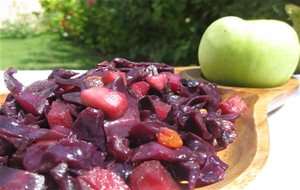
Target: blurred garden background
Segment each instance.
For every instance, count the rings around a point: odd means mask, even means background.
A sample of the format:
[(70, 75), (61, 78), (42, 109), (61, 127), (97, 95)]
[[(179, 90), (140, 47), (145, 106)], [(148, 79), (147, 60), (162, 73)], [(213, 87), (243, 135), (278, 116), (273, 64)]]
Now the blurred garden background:
[(221, 17), (231, 15), (237, 16), (247, 19), (278, 19), (290, 23), (300, 33), (300, 0), (166, 0), (0, 0), (0, 71), (12, 67), (19, 69), (52, 69), (58, 67), (63, 67), (71, 69), (89, 69), (94, 67), (96, 63), (116, 57), (123, 57), (135, 61), (143, 61), (164, 62), (176, 66), (181, 65), (198, 65), (197, 54), (199, 42), (203, 33), (209, 24)]

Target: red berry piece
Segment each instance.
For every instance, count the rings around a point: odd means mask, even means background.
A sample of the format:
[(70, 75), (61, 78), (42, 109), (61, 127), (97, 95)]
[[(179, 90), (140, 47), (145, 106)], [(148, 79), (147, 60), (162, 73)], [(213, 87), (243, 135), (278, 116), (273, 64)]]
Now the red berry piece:
[(243, 113), (246, 108), (246, 104), (242, 99), (240, 96), (235, 96), (230, 98), (224, 102), (220, 103), (219, 107), (221, 110), (223, 114), (230, 114), (232, 113), (239, 114), (239, 115)]
[(127, 84), (126, 75), (125, 73), (114, 71), (109, 71), (102, 77), (102, 81), (105, 85), (110, 83), (114, 82), (117, 78), (122, 77), (123, 80), (125, 85)]
[(180, 189), (174, 180), (168, 172), (161, 164), (159, 161), (153, 160), (151, 161), (147, 161), (141, 164), (134, 169), (130, 177), (130, 186), (132, 190), (178, 190)]
[(109, 170), (97, 167), (77, 177), (77, 180), (78, 178), (80, 182), (84, 181), (86, 183), (90, 186), (92, 190), (130, 190), (130, 189), (123, 180), (122, 178), (115, 173)]
[(171, 110), (171, 106), (163, 102), (158, 99), (157, 100), (153, 100), (155, 111), (159, 118), (162, 119), (166, 119), (170, 110)]
[(139, 82), (132, 83), (130, 86), (130, 88), (135, 96), (138, 98), (141, 98), (148, 94), (149, 88), (150, 90), (150, 85), (147, 83), (143, 81), (139, 81)]
[(165, 73), (161, 73), (161, 74), (151, 76), (147, 76), (146, 79), (146, 80), (150, 85), (153, 88), (159, 91), (163, 90), (165, 87), (168, 81), (168, 78), (166, 74)]
[(65, 103), (61, 101), (56, 101), (52, 102), (50, 110), (47, 115), (47, 120), (50, 127), (50, 128), (55, 129), (53, 128), (59, 127), (72, 128), (73, 120), (71, 113), (71, 105)]
[(171, 73), (168, 73), (168, 77), (171, 90), (175, 93), (180, 91), (181, 87), (181, 79), (180, 75)]
[(128, 107), (128, 102), (125, 94), (104, 87), (98, 86), (97, 87), (93, 87), (82, 91), (80, 97), (81, 95), (81, 100), (84, 105), (92, 107), (97, 109), (101, 109), (110, 119), (115, 119), (119, 118), (124, 115)]

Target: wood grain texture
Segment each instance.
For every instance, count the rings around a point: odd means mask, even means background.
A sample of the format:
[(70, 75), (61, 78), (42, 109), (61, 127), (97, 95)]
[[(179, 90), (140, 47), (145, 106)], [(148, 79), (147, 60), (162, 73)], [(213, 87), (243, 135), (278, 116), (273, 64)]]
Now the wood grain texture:
[[(218, 85), (219, 90), (224, 99), (236, 95), (240, 95), (247, 104), (247, 111), (238, 119), (236, 124), (237, 128), (237, 140), (225, 150), (218, 153), (221, 159), (229, 165), (226, 178), (222, 181), (215, 184), (200, 188), (196, 190), (212, 190), (221, 189), (232, 190), (241, 189), (254, 179), (259, 172), (263, 167), (268, 157), (270, 145), (268, 126), (267, 119), (268, 114), (283, 105), (289, 96), (293, 95), (299, 86), (299, 81), (292, 77), (285, 85), (272, 88), (250, 88), (230, 87)], [(183, 77), (202, 81), (205, 80), (201, 76), (201, 72), (199, 67), (193, 67), (183, 68), (185, 67), (175, 70)]]
[[(245, 186), (252, 180), (253, 180), (258, 173), (263, 167), (268, 157), (269, 151), (269, 134), (267, 120), (267, 114), (285, 103), (283, 102), (296, 91), (299, 86), (299, 83), (297, 79), (291, 78), (287, 83), (281, 86), (273, 88), (244, 88), (219, 86), (219, 91), (224, 99), (236, 95), (241, 96), (247, 105), (247, 109), (243, 115), (236, 121), (237, 131), (238, 136), (235, 142), (229, 146), (226, 150), (219, 152), (218, 154), (222, 160), (229, 164), (229, 168), (227, 171), (227, 175), (224, 180), (215, 184), (200, 188), (196, 190), (214, 190), (221, 189), (232, 190), (241, 189)], [(199, 80), (203, 80), (199, 67), (180, 67), (175, 68), (175, 72), (186, 78)], [(6, 99), (7, 94), (0, 94), (0, 107)]]
[(7, 94), (0, 94), (0, 106), (3, 104), (6, 98)]

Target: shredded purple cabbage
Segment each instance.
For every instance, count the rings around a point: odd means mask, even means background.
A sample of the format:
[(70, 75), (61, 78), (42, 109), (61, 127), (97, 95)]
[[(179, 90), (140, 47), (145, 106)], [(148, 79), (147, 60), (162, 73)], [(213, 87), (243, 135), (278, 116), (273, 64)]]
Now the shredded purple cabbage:
[[(0, 110), (0, 187), (22, 187), (26, 186), (30, 189), (88, 189), (85, 185), (80, 183), (76, 177), (96, 166), (112, 170), (118, 174), (129, 184), (128, 178), (136, 165), (148, 160), (159, 160), (168, 170), (177, 181), (185, 180), (189, 182), (188, 188), (192, 189), (218, 182), (225, 177), (228, 166), (216, 156), (216, 152), (225, 148), (234, 141), (236, 137), (234, 121), (240, 115), (234, 114), (223, 115), (218, 109), (221, 99), (216, 86), (213, 84), (184, 79), (180, 79), (180, 91), (174, 93), (168, 84), (162, 92), (151, 89), (145, 97), (137, 99), (128, 86), (134, 82), (143, 81), (149, 75), (165, 72), (174, 72), (173, 68), (165, 64), (159, 63), (144, 62), (136, 63), (119, 57), (110, 62), (106, 61), (98, 64), (98, 68), (89, 71), (79, 76), (75, 72), (63, 69), (55, 69), (46, 80), (42, 80), (25, 87), (13, 76), (17, 71), (10, 67), (4, 74), (5, 83), (10, 92)], [(108, 120), (103, 111), (82, 105), (80, 98), (80, 92), (100, 83), (94, 82), (88, 83), (86, 79), (92, 76), (102, 77), (107, 71), (118, 71), (126, 73), (127, 84), (120, 78), (105, 87), (125, 93), (129, 107), (123, 116), (116, 120)], [(73, 106), (70, 112), (72, 119), (71, 128), (59, 126), (53, 128), (49, 126), (47, 117), (53, 101), (61, 101)], [(178, 131), (184, 143), (182, 147), (176, 149), (172, 149), (158, 143), (156, 139), (156, 135), (161, 127), (165, 127)], [(169, 104), (171, 108), (166, 119), (160, 119), (155, 110), (156, 100)], [(12, 184), (14, 178), (18, 178), (18, 184)], [(205, 114), (199, 111), (201, 109), (206, 110)]]

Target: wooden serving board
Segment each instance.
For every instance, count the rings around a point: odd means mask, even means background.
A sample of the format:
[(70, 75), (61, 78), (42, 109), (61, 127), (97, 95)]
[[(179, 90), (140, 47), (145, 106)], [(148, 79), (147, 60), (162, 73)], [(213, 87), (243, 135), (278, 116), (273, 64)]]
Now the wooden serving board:
[[(269, 152), (269, 134), (267, 120), (268, 113), (283, 105), (285, 100), (295, 92), (299, 86), (299, 83), (297, 79), (291, 78), (287, 83), (281, 86), (273, 88), (240, 88), (234, 87), (218, 86), (223, 98), (225, 99), (232, 96), (237, 95), (241, 96), (247, 105), (247, 109), (243, 115), (236, 121), (237, 131), (238, 136), (235, 142), (232, 144), (225, 150), (218, 153), (221, 159), (229, 165), (227, 172), (227, 175), (224, 180), (215, 184), (200, 188), (196, 190), (212, 190), (221, 189), (232, 190), (241, 189), (251, 181), (263, 167), (267, 159)], [(175, 72), (180, 74), (182, 77), (197, 80), (204, 80), (201, 76), (201, 72), (199, 67), (180, 67), (175, 68)], [(0, 94), (0, 107), (6, 99), (7, 94)]]
[[(263, 167), (268, 157), (270, 141), (269, 140), (269, 134), (267, 121), (268, 113), (269, 113), (277, 109), (284, 104), (286, 99), (292, 95), (299, 88), (299, 81), (292, 77), (285, 85), (272, 88), (244, 88), (236, 87), (218, 86), (220, 92), (223, 98), (225, 99), (232, 96), (237, 95), (241, 96), (247, 105), (247, 109), (243, 115), (236, 121), (237, 131), (238, 136), (235, 142), (229, 146), (226, 150), (219, 152), (218, 154), (222, 160), (229, 164), (229, 167), (227, 171), (227, 175), (224, 180), (215, 184), (200, 188), (196, 190), (212, 190), (221, 189), (232, 190), (241, 189), (254, 179), (258, 173)], [(201, 72), (199, 67), (181, 67), (176, 69), (176, 72), (180, 74), (182, 77), (201, 81), (205, 80), (201, 76)]]

